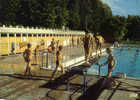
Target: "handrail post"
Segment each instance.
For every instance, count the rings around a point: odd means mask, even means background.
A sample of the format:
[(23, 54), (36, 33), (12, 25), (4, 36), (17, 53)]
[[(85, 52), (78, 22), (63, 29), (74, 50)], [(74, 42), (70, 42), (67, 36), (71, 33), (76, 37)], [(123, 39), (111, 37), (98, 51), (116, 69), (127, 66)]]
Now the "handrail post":
[(47, 51), (46, 60), (46, 68), (48, 68), (48, 53)]
[(42, 57), (42, 68), (43, 66), (43, 57), (44, 53), (43, 52), (41, 53)]
[(99, 65), (98, 70), (98, 74), (100, 77), (101, 66), (98, 64)]
[[(70, 92), (70, 85), (69, 78), (67, 78), (67, 83), (66, 90)], [(70, 69), (68, 69), (68, 72), (70, 72)]]
[(87, 85), (86, 78), (87, 74), (87, 70), (84, 70), (83, 73), (83, 95), (86, 91)]

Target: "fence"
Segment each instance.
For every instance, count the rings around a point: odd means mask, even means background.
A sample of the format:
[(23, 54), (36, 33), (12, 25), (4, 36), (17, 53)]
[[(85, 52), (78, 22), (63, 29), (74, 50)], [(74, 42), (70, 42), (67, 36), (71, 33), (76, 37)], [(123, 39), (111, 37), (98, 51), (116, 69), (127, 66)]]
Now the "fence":
[(15, 45), (15, 53), (18, 53), (23, 51), (25, 49), (21, 50), (19, 49), (19, 45), (17, 45), (23, 42), (30, 42), (34, 44), (34, 43), (38, 43), (42, 40), (46, 41), (45, 42), (45, 46), (46, 45), (48, 46), (53, 37), (56, 40), (60, 40), (60, 44), (64, 44), (62, 45), (67, 46), (67, 44), (69, 44), (72, 39), (76, 39), (79, 38), (85, 34), (85, 32), (83, 31), (77, 31), (61, 29), (48, 29), (35, 27), (31, 27), (15, 26), (16, 27), (12, 26), (8, 26), (8, 27), (4, 25), (1, 27), (0, 28), (0, 55), (6, 54), (10, 54), (11, 52), (11, 46), (13, 42)]

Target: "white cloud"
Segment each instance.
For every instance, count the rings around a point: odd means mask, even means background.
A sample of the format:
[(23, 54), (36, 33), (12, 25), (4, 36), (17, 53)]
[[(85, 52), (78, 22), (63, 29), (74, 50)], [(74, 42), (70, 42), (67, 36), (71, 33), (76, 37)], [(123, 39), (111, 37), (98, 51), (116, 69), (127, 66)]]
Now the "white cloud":
[(102, 0), (102, 2), (108, 4), (110, 7), (112, 5), (113, 1), (114, 0)]
[(118, 5), (116, 4), (121, 1), (119, 0), (102, 0), (104, 4), (105, 3), (108, 4), (110, 7), (113, 13), (113, 14), (117, 15), (115, 14), (125, 15), (126, 13), (125, 9), (123, 9)]
[(140, 2), (137, 1), (139, 0), (102, 0), (103, 3), (108, 4), (108, 5), (111, 9), (113, 13), (113, 14), (117, 15), (115, 14), (119, 15), (123, 15), (127, 16), (128, 14), (135, 15), (140, 15), (140, 8), (139, 4), (140, 6)]
[(125, 11), (121, 9), (122, 8), (114, 4), (120, 1), (118, 0), (102, 0), (104, 4), (105, 3), (108, 4), (113, 12), (117, 12), (118, 14), (118, 12), (125, 13)]

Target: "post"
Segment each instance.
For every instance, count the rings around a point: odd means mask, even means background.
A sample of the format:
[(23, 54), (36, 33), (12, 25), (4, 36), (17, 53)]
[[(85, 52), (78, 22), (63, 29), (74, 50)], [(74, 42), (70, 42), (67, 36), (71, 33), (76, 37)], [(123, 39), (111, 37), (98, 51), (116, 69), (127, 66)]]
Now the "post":
[(38, 33), (37, 35), (37, 42), (38, 40)]
[(46, 60), (46, 68), (48, 68), (48, 60), (49, 56), (48, 58), (48, 53), (47, 51)]
[(41, 55), (42, 55), (42, 61), (41, 59), (42, 64), (42, 68), (43, 66), (43, 55), (44, 57), (43, 51)]
[(23, 40), (23, 34), (21, 32), (21, 43)]
[(42, 32), (41, 34), (41, 40), (42, 38)]
[(33, 38), (33, 33), (32, 36), (32, 43), (34, 39)]
[(10, 44), (9, 33), (7, 34), (8, 42), (8, 56), (10, 52)]
[(1, 44), (2, 46), (1, 39), (1, 32), (0, 35), (0, 56), (2, 53), (2, 49), (1, 51), (2, 47)]
[(15, 51), (15, 55), (16, 54), (16, 50), (17, 46), (16, 41), (16, 33), (14, 34), (15, 42), (15, 49), (14, 47)]
[[(69, 78), (67, 78), (67, 83), (66, 90), (70, 92), (70, 85)], [(69, 68), (68, 70), (68, 74), (70, 72)]]
[(87, 70), (85, 70), (87, 69), (83, 70), (83, 95), (86, 91), (87, 85), (86, 78), (87, 74)]
[(100, 72), (101, 66), (99, 64), (98, 70), (98, 74), (100, 77)]
[(47, 42), (46, 39), (47, 35), (46, 33), (44, 39), (45, 37), (45, 46), (47, 46)]
[(28, 32), (26, 35), (27, 39), (27, 43), (29, 39), (28, 38)]

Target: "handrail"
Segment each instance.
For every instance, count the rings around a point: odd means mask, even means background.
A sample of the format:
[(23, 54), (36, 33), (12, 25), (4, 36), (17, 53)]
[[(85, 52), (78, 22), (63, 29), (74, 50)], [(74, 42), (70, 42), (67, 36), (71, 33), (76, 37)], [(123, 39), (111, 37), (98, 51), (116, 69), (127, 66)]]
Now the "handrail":
[(98, 66), (98, 75), (101, 76), (101, 65), (97, 62), (98, 63), (94, 64)]

